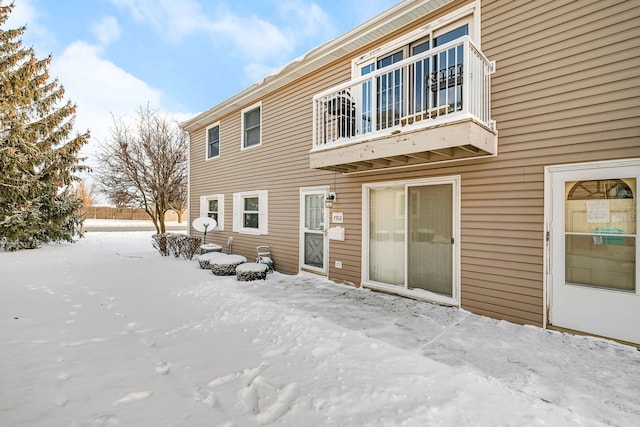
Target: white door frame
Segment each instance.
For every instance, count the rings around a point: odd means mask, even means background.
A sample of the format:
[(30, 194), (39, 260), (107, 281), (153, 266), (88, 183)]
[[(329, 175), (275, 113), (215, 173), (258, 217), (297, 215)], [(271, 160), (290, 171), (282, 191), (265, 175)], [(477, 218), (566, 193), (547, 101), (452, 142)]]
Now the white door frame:
[[(544, 222), (545, 226), (544, 235), (545, 247), (543, 264), (544, 272), (543, 280), (544, 328), (554, 321), (554, 309), (553, 304), (554, 286), (567, 286), (563, 283), (554, 283), (554, 279), (564, 282), (564, 275), (557, 272), (562, 273), (565, 265), (563, 245), (559, 245), (556, 239), (561, 239), (564, 235), (564, 220), (554, 224), (554, 200), (559, 201), (559, 194), (554, 195), (554, 184), (559, 184), (558, 178), (564, 182), (562, 174), (570, 174), (570, 181), (585, 179), (592, 179), (623, 178), (627, 177), (624, 172), (616, 173), (623, 167), (629, 167), (640, 168), (640, 158), (570, 164), (549, 166), (545, 167), (544, 207)], [(640, 242), (636, 238), (636, 295), (631, 297), (640, 298), (640, 285), (638, 281), (640, 277)], [(636, 180), (636, 193), (640, 188), (640, 180)], [(607, 334), (587, 330), (587, 332), (603, 335)], [(556, 206), (556, 209), (564, 209), (564, 202), (560, 208)], [(636, 237), (640, 231), (636, 228)], [(563, 325), (554, 323), (554, 327)], [(564, 201), (564, 191), (561, 196)], [(585, 174), (582, 178), (579, 173)], [(637, 171), (635, 176), (640, 176)], [(590, 288), (584, 288), (588, 292)], [(616, 292), (611, 290), (611, 294)], [(569, 328), (579, 330), (579, 328)]]
[[(434, 302), (440, 304), (460, 307), (461, 299), (460, 270), (460, 225), (461, 181), (460, 175), (452, 176), (381, 182), (362, 184), (362, 264), (361, 277), (362, 285), (366, 287), (409, 297)], [(405, 264), (405, 286), (392, 285), (369, 281), (369, 225), (370, 221), (369, 210), (369, 189), (379, 187), (401, 186), (406, 189), (411, 186), (435, 185), (452, 184), (452, 231), (453, 235), (452, 284), (452, 297), (445, 296), (417, 288), (409, 289), (407, 283), (406, 260)], [(405, 196), (405, 211), (409, 200)]]
[(328, 273), (328, 264), (329, 242), (328, 236), (329, 218), (329, 208), (324, 208), (324, 216), (323, 221), (324, 228), (322, 232), (323, 238), (323, 267), (319, 268), (305, 264), (305, 251), (305, 196), (311, 194), (318, 194), (323, 196), (324, 200), (329, 193), (330, 187), (328, 186), (320, 186), (318, 187), (301, 187), (300, 191), (299, 208), (300, 212), (299, 229), (299, 266), (300, 270), (309, 271), (320, 274), (327, 275)]

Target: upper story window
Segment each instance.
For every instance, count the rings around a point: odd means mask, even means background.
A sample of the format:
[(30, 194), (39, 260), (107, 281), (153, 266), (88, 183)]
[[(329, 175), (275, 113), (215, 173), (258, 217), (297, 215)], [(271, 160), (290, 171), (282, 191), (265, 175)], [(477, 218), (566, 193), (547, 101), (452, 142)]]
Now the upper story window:
[(224, 194), (213, 194), (211, 195), (200, 196), (200, 216), (214, 218), (212, 219), (216, 220), (217, 225), (213, 230), (224, 230)]
[(268, 193), (265, 189), (261, 191), (252, 191), (248, 192), (234, 193), (233, 197), (233, 231), (236, 232), (250, 234), (267, 234), (268, 230), (268, 215), (267, 211), (268, 201)]
[(247, 108), (242, 111), (242, 149), (248, 148), (261, 145), (261, 103), (258, 103)]
[(206, 137), (207, 141), (206, 146), (207, 153), (206, 158), (208, 159), (212, 158), (219, 157), (220, 153), (220, 127), (219, 122), (206, 128)]

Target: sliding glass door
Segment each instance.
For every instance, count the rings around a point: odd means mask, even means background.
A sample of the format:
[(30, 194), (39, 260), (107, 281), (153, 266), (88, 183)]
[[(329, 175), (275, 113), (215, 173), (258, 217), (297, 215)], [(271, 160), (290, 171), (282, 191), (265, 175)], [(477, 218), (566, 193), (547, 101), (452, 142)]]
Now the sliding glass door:
[(458, 298), (456, 274), (457, 262), (456, 248), (458, 183), (456, 179), (423, 180), (400, 183), (367, 186), (368, 241), (366, 251), (368, 255), (368, 271), (364, 281), (378, 287), (392, 290), (433, 294), (434, 298), (445, 302), (455, 302)]

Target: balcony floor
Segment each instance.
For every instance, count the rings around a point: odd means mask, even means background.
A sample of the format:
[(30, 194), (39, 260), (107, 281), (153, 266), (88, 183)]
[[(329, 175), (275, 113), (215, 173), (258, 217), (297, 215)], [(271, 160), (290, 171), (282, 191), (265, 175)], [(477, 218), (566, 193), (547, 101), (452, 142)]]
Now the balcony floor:
[(421, 165), (446, 161), (469, 159), (477, 157), (492, 156), (497, 154), (497, 132), (482, 125), (472, 118), (464, 117), (459, 119), (427, 127), (415, 125), (402, 126), (368, 135), (368, 139), (344, 139), (313, 149), (310, 154), (310, 167), (344, 173), (348, 173), (381, 169), (395, 167)]

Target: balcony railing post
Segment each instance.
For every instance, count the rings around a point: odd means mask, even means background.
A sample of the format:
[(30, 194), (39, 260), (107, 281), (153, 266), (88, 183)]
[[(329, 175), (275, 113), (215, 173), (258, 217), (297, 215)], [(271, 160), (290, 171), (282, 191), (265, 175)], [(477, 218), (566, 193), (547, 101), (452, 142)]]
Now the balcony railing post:
[(471, 79), (471, 68), (474, 67), (475, 60), (475, 53), (473, 56), (470, 47), (469, 40), (465, 40), (463, 46), (463, 58), (467, 59), (468, 63), (463, 65), (462, 76), (462, 109), (471, 112), (472, 114), (475, 107), (475, 99), (471, 100), (471, 87), (474, 83)]

